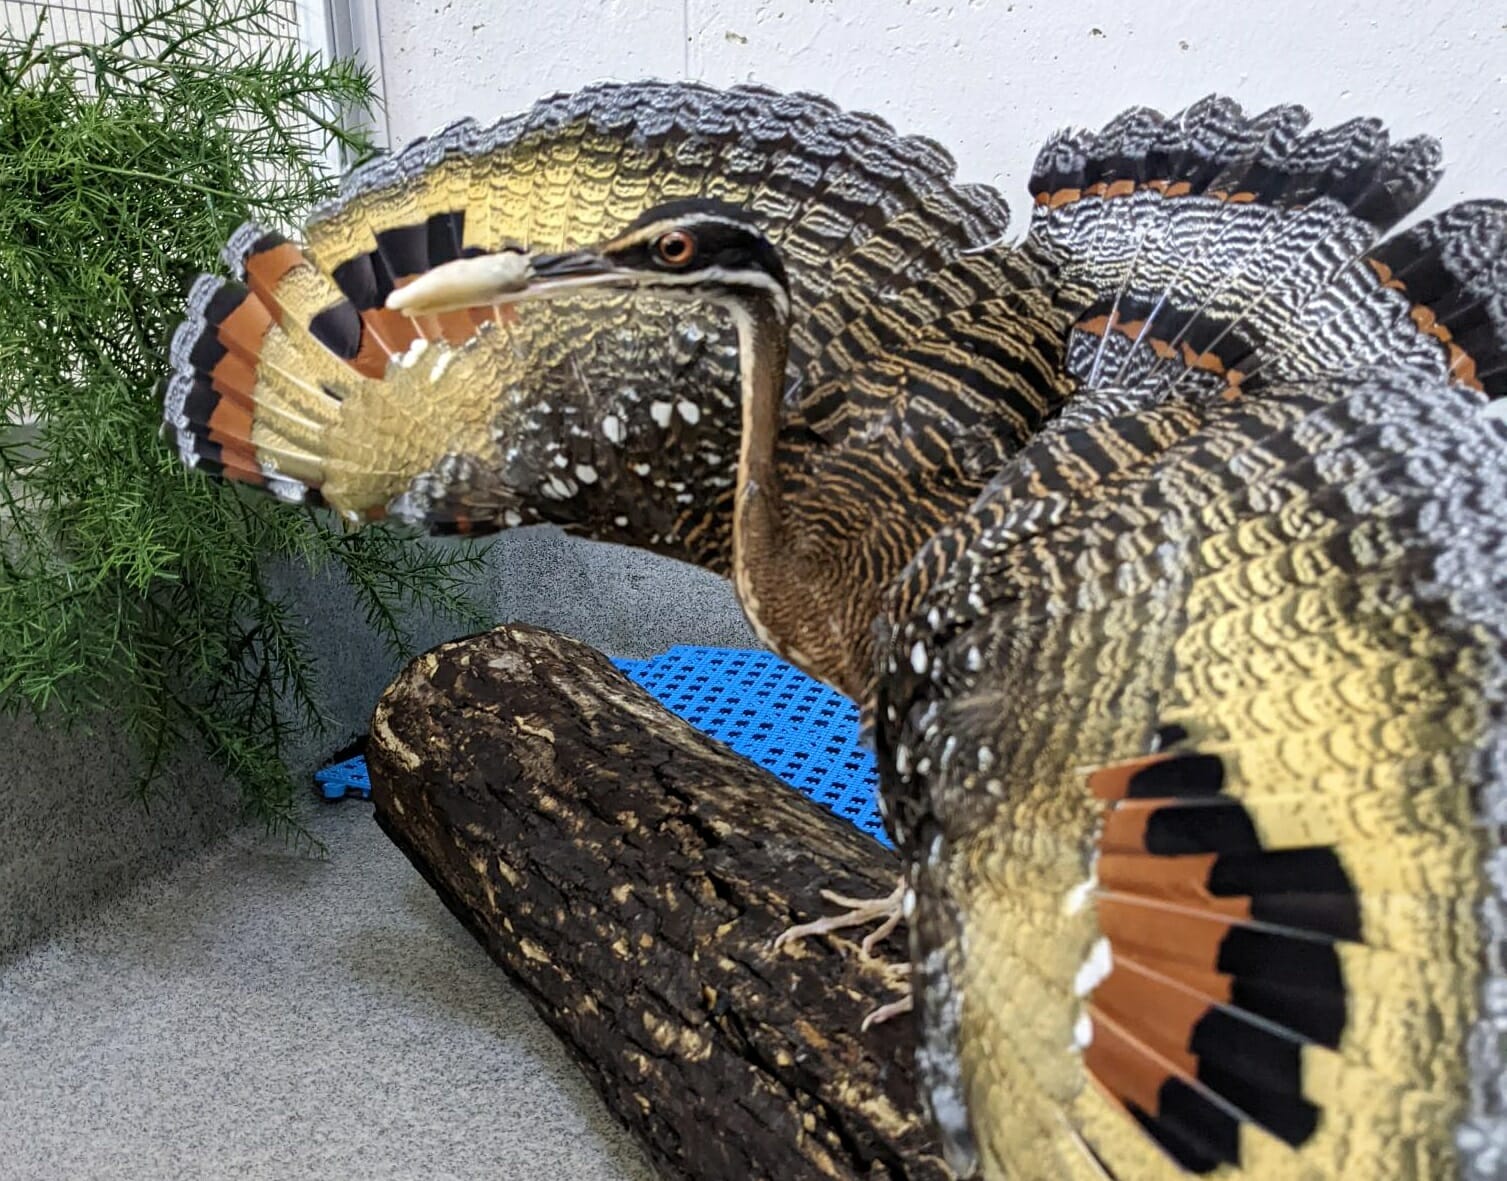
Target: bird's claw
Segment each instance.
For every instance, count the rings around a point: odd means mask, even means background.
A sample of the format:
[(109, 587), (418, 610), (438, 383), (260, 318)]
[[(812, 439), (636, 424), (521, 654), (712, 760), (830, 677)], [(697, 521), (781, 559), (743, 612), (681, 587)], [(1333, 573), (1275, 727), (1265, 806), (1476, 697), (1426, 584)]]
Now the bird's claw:
[[(864, 937), (860, 945), (860, 955), (867, 960), (874, 960), (874, 948), (895, 930), (902, 918), (906, 886), (903, 878), (893, 892), (882, 898), (853, 898), (828, 890), (821, 890), (821, 897), (832, 905), (844, 908), (842, 912), (789, 928), (775, 939), (773, 948), (777, 949), (808, 937), (876, 922), (878, 926)], [(912, 1010), (913, 1005), (908, 962), (882, 964), (881, 970), (888, 983), (904, 990), (904, 995), (875, 1009), (863, 1018), (861, 1032)]]
[(903, 879), (887, 897), (862, 899), (845, 896), (829, 890), (821, 890), (821, 898), (834, 905), (846, 909), (841, 913), (790, 927), (775, 938), (773, 946), (776, 950), (811, 936), (876, 922), (881, 924), (863, 939), (860, 948), (864, 958), (873, 958), (873, 948), (893, 931), (901, 920), (905, 886)]
[[(914, 998), (907, 986), (906, 994), (896, 1000), (881, 1006), (869, 1013), (863, 1020), (860, 1027), (860, 1032), (867, 1032), (871, 1027), (885, 1022), (895, 1017), (912, 1011)], [(908, 970), (909, 965), (898, 965)]]

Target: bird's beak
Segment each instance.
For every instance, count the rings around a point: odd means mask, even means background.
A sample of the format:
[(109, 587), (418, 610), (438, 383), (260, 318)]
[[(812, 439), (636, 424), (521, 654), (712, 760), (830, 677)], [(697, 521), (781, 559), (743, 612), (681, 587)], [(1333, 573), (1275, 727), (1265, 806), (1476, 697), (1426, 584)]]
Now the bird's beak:
[(466, 308), (515, 303), (552, 297), (582, 289), (611, 285), (631, 274), (620, 271), (602, 255), (588, 249), (563, 253), (536, 255), (508, 252), (458, 259), (444, 263), (390, 293), (385, 306), (410, 316), (427, 315)]

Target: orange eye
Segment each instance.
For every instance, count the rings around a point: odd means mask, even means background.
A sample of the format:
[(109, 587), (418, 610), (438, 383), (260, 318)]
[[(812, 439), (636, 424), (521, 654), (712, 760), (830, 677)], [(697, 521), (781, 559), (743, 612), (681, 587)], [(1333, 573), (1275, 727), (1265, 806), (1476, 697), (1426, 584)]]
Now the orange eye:
[(670, 266), (681, 267), (690, 263), (696, 254), (696, 242), (691, 234), (682, 230), (674, 230), (664, 234), (656, 241), (655, 248), (660, 260)]

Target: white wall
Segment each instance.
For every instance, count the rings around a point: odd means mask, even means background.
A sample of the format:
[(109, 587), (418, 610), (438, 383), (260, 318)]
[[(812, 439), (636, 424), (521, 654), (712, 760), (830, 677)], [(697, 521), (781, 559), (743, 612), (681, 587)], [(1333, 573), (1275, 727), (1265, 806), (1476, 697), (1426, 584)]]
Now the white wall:
[(878, 112), (903, 131), (928, 134), (955, 152), (963, 179), (996, 183), (1022, 211), (1024, 185), (1039, 142), (1060, 124), (1100, 124), (1127, 105), (1147, 104), (1170, 111), (1214, 90), (1230, 94), (1250, 107), (1299, 100), (1325, 123), (1370, 113), (1384, 117), (1398, 136), (1429, 132), (1444, 142), (1449, 172), (1432, 207), (1468, 196), (1507, 196), (1507, 0), (1127, 0), (957, 0), (951, 3), (898, 0), (377, 0), (391, 134), (395, 146), (465, 113), (487, 120), (526, 105), (538, 95), (604, 78), (694, 78), (720, 85), (752, 79), (785, 89), (818, 89), (847, 106)]

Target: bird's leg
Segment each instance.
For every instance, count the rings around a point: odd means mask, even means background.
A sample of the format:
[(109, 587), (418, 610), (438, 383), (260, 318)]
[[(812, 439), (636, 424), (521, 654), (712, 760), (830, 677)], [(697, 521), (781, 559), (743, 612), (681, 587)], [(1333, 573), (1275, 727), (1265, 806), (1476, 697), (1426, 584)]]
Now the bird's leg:
[(872, 956), (874, 947), (891, 933), (900, 922), (906, 887), (903, 876), (894, 890), (887, 897), (863, 899), (852, 898), (826, 890), (821, 891), (822, 898), (836, 906), (848, 908), (841, 913), (790, 927), (773, 941), (776, 949), (811, 936), (876, 922), (880, 925), (865, 937), (861, 944), (861, 952), (866, 957)]

